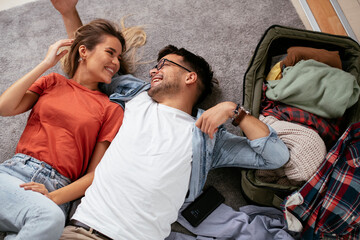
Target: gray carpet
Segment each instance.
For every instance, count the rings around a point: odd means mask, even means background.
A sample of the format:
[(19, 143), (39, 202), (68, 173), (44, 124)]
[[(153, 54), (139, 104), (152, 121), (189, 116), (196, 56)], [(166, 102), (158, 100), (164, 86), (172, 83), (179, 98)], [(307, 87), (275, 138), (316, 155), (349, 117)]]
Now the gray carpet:
[[(109, 0), (80, 0), (77, 8), (84, 23), (96, 18), (106, 18), (119, 22), (122, 17), (133, 13), (126, 21), (128, 26), (135, 25), (145, 25), (148, 38), (146, 46), (142, 48), (143, 59), (147, 61), (156, 59), (157, 51), (168, 44), (184, 47), (204, 57), (213, 67), (216, 76), (220, 82), (219, 88), (201, 107), (206, 108), (219, 102), (227, 100), (237, 102), (242, 101), (243, 76), (257, 44), (265, 30), (271, 25), (276, 24), (305, 29), (290, 0), (224, 0), (220, 1), (206, 0), (156, 0), (152, 1), (132, 0), (113, 1)], [(0, 93), (39, 63), (46, 54), (48, 46), (59, 39), (66, 38), (66, 33), (60, 16), (48, 0), (42, 0), (0, 12)], [(210, 173), (207, 184), (213, 185), (222, 192), (226, 199), (226, 203), (235, 208), (247, 203), (241, 197), (239, 189), (240, 179), (238, 169), (219, 169)], [(25, 125), (28, 114), (12, 117), (0, 117), (0, 163), (9, 158), (13, 155), (18, 140)], [(135, 75), (143, 79), (148, 79), (148, 69), (153, 63), (139, 67)], [(58, 65), (51, 70), (62, 73)], [(231, 132), (238, 133), (238, 131), (227, 124)]]

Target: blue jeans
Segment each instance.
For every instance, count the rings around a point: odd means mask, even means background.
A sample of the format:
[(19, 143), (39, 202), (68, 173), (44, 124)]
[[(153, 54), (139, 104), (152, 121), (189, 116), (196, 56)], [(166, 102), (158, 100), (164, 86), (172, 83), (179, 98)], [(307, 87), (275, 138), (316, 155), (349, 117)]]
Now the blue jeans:
[(0, 231), (8, 232), (8, 236), (4, 239), (42, 239), (46, 240), (57, 239), (61, 236), (65, 223), (66, 215), (69, 208), (69, 203), (59, 206), (42, 194), (29, 190), (25, 190), (19, 187), (20, 184), (31, 181), (41, 183), (45, 185), (49, 192), (65, 186), (72, 182), (60, 174), (49, 165), (32, 157), (22, 154), (16, 154), (14, 157), (0, 164)]

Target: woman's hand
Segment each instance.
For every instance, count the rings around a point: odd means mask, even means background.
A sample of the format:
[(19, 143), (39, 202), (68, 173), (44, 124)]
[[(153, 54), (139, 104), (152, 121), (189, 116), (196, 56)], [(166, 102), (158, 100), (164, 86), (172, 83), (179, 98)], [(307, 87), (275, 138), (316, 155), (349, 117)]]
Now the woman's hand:
[(213, 137), (214, 133), (218, 130), (218, 126), (219, 126), (224, 123), (231, 117), (232, 117), (234, 109), (236, 108), (236, 104), (232, 102), (223, 102), (218, 104), (204, 112), (196, 122), (196, 126), (202, 131), (210, 136), (211, 140)]
[(67, 54), (68, 50), (63, 50), (59, 51), (60, 48), (63, 47), (67, 46), (71, 46), (74, 40), (72, 39), (64, 39), (56, 42), (50, 46), (46, 55), (43, 61), (43, 63), (47, 65), (48, 68), (50, 68), (56, 65), (59, 60), (65, 55)]
[(79, 0), (51, 0), (52, 3), (55, 8), (62, 16), (67, 33), (69, 37), (69, 38), (73, 38), (75, 33), (78, 28), (82, 26), (82, 22), (78, 13), (76, 9), (76, 5), (78, 1)]
[(49, 193), (47, 189), (44, 184), (33, 182), (30, 182), (22, 184), (19, 186), (25, 190), (31, 190), (35, 192), (38, 192), (44, 195), (49, 198)]
[(56, 10), (59, 11), (60, 14), (65, 15), (74, 11), (76, 11), (76, 8), (75, 8), (78, 2), (78, 0), (51, 0), (52, 3)]

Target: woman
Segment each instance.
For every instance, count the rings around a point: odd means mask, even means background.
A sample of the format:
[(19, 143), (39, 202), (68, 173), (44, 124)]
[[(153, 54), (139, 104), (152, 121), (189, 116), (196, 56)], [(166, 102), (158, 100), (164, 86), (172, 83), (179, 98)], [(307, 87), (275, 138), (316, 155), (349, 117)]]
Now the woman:
[[(15, 156), (0, 165), (0, 231), (4, 231), (16, 236), (20, 239), (58, 239), (62, 233), (70, 201), (81, 197), (92, 181), (95, 168), (118, 130), (122, 122), (123, 110), (119, 105), (111, 102), (105, 94), (99, 91), (99, 83), (110, 83), (113, 76), (120, 68), (120, 62), (122, 54), (125, 50), (125, 41), (120, 31), (110, 22), (100, 19), (91, 22), (81, 27), (76, 31), (74, 40), (69, 39), (61, 40), (50, 46), (47, 54), (43, 61), (31, 71), (8, 88), (0, 97), (0, 116), (13, 116), (32, 109), (26, 126), (17, 146)], [(69, 50), (58, 50), (71, 45), (65, 68), (71, 80), (55, 72), (41, 78), (40, 76), (46, 71), (55, 65)]]

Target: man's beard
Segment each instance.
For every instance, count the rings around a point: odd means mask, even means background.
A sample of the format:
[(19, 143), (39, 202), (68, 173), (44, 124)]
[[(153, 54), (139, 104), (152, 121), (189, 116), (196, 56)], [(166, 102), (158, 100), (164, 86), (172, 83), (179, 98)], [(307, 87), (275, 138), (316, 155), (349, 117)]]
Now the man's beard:
[(173, 95), (178, 93), (178, 92), (180, 88), (179, 84), (174, 82), (168, 83), (161, 82), (160, 84), (150, 88), (148, 91), (148, 94), (154, 101), (159, 102), (164, 98), (164, 97)]

